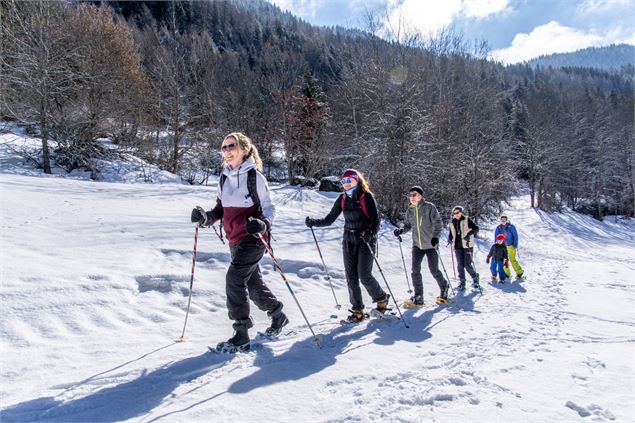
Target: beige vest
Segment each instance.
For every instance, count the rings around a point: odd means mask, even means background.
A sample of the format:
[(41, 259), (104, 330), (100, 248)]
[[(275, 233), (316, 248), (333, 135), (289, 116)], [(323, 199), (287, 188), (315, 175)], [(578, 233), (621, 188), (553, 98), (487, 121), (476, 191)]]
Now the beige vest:
[[(464, 215), (465, 218), (459, 222), (461, 226), (461, 232), (463, 238), (470, 230), (468, 223), (468, 217)], [(462, 239), (463, 248), (470, 248), (474, 246), (474, 236), (471, 234), (467, 242)], [(457, 235), (456, 230), (454, 224), (450, 221), (450, 230), (452, 235), (452, 239), (455, 240)]]

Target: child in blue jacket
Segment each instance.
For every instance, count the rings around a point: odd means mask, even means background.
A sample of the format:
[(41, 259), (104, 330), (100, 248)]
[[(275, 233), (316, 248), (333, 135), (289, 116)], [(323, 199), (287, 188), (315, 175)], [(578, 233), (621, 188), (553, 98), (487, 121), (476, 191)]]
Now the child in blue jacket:
[(492, 281), (496, 281), (498, 276), (500, 279), (500, 283), (505, 283), (508, 278), (505, 272), (505, 268), (509, 266), (507, 248), (505, 245), (505, 235), (500, 234), (496, 236), (496, 242), (492, 246), (486, 260), (487, 264), (491, 261), (490, 268), (492, 275)]

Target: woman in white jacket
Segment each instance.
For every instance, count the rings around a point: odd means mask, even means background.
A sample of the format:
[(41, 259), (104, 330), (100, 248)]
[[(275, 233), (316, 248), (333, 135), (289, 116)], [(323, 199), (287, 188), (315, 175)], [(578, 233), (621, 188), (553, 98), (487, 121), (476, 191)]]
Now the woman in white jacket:
[(262, 278), (259, 263), (265, 252), (265, 248), (258, 235), (266, 236), (271, 227), (275, 214), (275, 207), (271, 199), (266, 178), (261, 172), (262, 163), (257, 150), (248, 137), (237, 131), (226, 136), (221, 147), (225, 166), (218, 186), (216, 205), (211, 211), (205, 211), (200, 207), (193, 208), (191, 220), (202, 226), (209, 226), (221, 219), (228, 239), (232, 261), (226, 275), (226, 285), (227, 305), (229, 317), (233, 321), (234, 335), (227, 341), (219, 343), (216, 350), (227, 352), (248, 350), (250, 346), (248, 330), (253, 324), (250, 314), (249, 298), (271, 317), (271, 324), (265, 333), (276, 336), (289, 321), (282, 311), (283, 305), (267, 287)]

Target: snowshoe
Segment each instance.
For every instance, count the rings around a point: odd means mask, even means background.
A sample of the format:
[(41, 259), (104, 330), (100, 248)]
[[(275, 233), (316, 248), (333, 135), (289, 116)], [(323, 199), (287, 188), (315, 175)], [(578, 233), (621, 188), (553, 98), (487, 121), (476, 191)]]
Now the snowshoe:
[(404, 301), (403, 305), (407, 308), (423, 308), (425, 305), (423, 298), (423, 296), (419, 295), (411, 297), (409, 300)]
[(359, 323), (369, 316), (362, 311), (364, 310), (356, 310), (350, 309), (352, 310), (348, 310), (352, 313), (345, 319), (340, 321), (341, 324), (355, 324)]
[(439, 305), (449, 304), (454, 303), (454, 300), (451, 300), (446, 297), (440, 296), (441, 297), (437, 297), (435, 301)]
[(249, 342), (245, 344), (241, 345), (236, 345), (228, 341), (220, 342), (213, 350), (212, 347), (208, 347), (210, 351), (222, 354), (233, 354), (241, 352), (245, 352), (249, 351), (251, 347)]

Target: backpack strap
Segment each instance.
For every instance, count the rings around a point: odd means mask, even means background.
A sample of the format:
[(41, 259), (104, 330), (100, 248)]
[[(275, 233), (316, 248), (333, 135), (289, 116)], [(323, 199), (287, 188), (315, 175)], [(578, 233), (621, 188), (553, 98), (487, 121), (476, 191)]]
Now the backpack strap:
[(360, 198), (360, 204), (363, 212), (366, 217), (368, 218), (370, 217), (368, 212), (365, 199), (366, 197), (366, 193), (363, 193), (361, 197)]
[(253, 203), (257, 208), (259, 214), (263, 214), (262, 213), (261, 205), (257, 190), (257, 172), (258, 172), (256, 168), (251, 168), (248, 172), (247, 185), (248, 191)]

